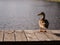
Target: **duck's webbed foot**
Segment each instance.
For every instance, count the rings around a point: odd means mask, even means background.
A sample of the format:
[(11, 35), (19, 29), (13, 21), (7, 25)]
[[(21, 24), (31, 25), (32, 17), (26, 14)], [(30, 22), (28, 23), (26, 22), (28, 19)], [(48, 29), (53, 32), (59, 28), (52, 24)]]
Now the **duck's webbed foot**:
[(41, 29), (40, 32), (47, 32), (46, 29)]
[(40, 32), (48, 32), (45, 30), (40, 30)]

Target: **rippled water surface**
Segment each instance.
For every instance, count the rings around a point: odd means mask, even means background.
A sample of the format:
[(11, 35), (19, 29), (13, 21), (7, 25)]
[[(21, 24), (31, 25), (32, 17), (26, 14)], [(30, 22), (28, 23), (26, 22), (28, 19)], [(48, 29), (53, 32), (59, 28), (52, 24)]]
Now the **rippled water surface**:
[(4, 30), (15, 29), (21, 29), (19, 30), (23, 29), (21, 30), (28, 29), (39, 29), (38, 23), (39, 17), (38, 15), (37, 17), (37, 14), (43, 11), (46, 13), (46, 19), (48, 19), (49, 23), (49, 29), (60, 29), (60, 2), (59, 4), (54, 2), (49, 2), (38, 0), (0, 0), (0, 29)]

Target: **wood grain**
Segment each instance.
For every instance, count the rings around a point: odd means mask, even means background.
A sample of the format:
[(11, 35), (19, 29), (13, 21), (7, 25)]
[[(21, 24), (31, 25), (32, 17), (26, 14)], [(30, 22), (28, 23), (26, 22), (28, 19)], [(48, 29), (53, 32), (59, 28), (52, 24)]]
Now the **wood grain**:
[(25, 33), (27, 37), (28, 41), (38, 41), (38, 40), (33, 31), (34, 30), (24, 30)]
[(16, 41), (27, 41), (26, 37), (23, 30), (16, 30), (15, 33), (16, 37)]
[(0, 41), (3, 41), (3, 30), (0, 30)]
[(14, 30), (5, 30), (4, 33), (4, 41), (15, 41), (14, 36)]

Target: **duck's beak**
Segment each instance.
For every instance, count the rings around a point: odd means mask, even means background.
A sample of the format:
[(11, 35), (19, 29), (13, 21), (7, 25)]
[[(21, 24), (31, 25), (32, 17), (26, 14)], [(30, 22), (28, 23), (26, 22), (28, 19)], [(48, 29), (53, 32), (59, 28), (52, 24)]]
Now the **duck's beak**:
[(38, 16), (42, 15), (40, 14), (36, 15)]

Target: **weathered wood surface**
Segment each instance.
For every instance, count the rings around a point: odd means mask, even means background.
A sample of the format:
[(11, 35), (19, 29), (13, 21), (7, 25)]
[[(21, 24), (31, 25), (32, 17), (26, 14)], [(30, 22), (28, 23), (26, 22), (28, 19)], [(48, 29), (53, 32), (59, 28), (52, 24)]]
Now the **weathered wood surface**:
[[(44, 32), (36, 31), (35, 33), (36, 35), (40, 42), (41, 41), (50, 41), (50, 40), (44, 33)], [(46, 33), (47, 32), (45, 32), (45, 33)]]
[(51, 30), (52, 34), (55, 35), (55, 40), (58, 39), (56, 40), (60, 40), (60, 30)]
[(27, 37), (28, 41), (38, 41), (38, 40), (35, 34), (34, 34), (33, 30), (24, 30), (25, 33)]
[(58, 31), (60, 30), (47, 30), (47, 33), (44, 34), (51, 40), (60, 40), (60, 37), (57, 36), (53, 33), (58, 33), (56, 34), (60, 33)]
[(47, 30), (47, 32), (41, 32), (38, 30), (0, 30), (0, 41), (49, 41), (56, 40), (60, 40), (60, 30)]
[(14, 34), (14, 30), (8, 30), (4, 31), (4, 41), (15, 41)]
[(15, 34), (16, 41), (27, 41), (25, 34), (23, 30), (17, 30), (16, 29)]
[(0, 41), (3, 41), (3, 30), (0, 30)]

